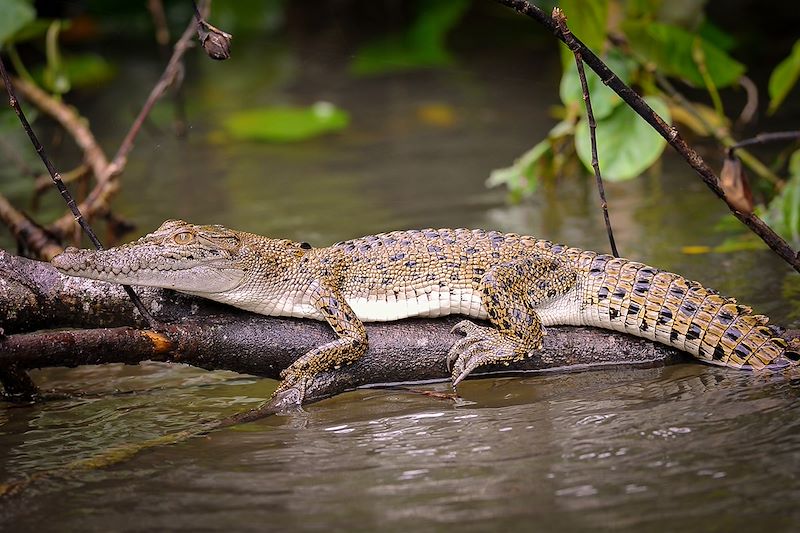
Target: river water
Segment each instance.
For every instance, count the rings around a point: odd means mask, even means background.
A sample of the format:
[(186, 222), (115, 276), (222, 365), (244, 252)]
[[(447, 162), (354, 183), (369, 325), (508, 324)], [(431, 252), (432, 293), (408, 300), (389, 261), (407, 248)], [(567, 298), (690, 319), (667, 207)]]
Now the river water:
[[(76, 394), (68, 399), (0, 409), (0, 480), (9, 481), (44, 471), (60, 472), (32, 483), (20, 496), (0, 502), (0, 528), (7, 531), (280, 530), (575, 530), (666, 531), (795, 530), (800, 520), (800, 381), (784, 376), (763, 376), (689, 363), (660, 368), (602, 370), (575, 374), (474, 380), (460, 386), (460, 404), (408, 391), (373, 389), (353, 392), (306, 407), (304, 411), (215, 432), (174, 445), (154, 447), (112, 466), (63, 474), (64, 466), (133, 443), (140, 443), (257, 405), (274, 390), (275, 381), (160, 364), (42, 370), (33, 375), (42, 388)], [(168, 217), (212, 223), (324, 245), (345, 238), (398, 228), (466, 226), (526, 233), (603, 251), (608, 245), (592, 183), (579, 175), (542, 188), (531, 202), (508, 206), (502, 191), (488, 191), (483, 184), (491, 169), (506, 165), (545, 134), (554, 122), (547, 111), (557, 100), (558, 63), (549, 45), (487, 49), (477, 44), (462, 47), (452, 68), (361, 79), (347, 74), (348, 48), (333, 46), (322, 36), (302, 46), (286, 42), (237, 44), (231, 62), (215, 64), (197, 56), (189, 60), (186, 90), (190, 128), (187, 140), (169, 135), (170, 105), (160, 105), (129, 160), (115, 207), (146, 233)], [(746, 302), (784, 325), (798, 327), (798, 277), (768, 251), (686, 255), (684, 246), (715, 246), (731, 234), (713, 229), (726, 211), (682, 161), (668, 155), (656, 170), (632, 182), (606, 185), (618, 244), (624, 255), (684, 274)], [(353, 123), (345, 132), (302, 144), (269, 145), (227, 141), (217, 125), (227, 114), (244, 106), (309, 102), (327, 100), (350, 111)], [(158, 63), (119, 50), (120, 74), (108, 88), (77, 99), (108, 151), (112, 151), (159, 72)], [(20, 202), (23, 192), (5, 183), (8, 193)], [(47, 200), (43, 209), (56, 211), (56, 199)], [(448, 391), (445, 383), (425, 388)]]

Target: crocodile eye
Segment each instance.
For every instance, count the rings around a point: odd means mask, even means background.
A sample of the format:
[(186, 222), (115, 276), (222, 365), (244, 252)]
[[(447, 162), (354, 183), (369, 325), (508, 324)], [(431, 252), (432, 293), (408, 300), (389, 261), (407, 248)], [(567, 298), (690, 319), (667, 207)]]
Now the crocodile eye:
[(190, 232), (182, 232), (177, 234), (173, 238), (174, 242), (179, 245), (186, 245), (192, 243), (194, 240), (194, 235)]

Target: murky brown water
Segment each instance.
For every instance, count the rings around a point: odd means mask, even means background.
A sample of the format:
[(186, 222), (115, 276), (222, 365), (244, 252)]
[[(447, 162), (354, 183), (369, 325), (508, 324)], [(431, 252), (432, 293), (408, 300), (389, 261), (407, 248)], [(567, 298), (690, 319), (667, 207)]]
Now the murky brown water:
[[(307, 407), (306, 412), (273, 418), (148, 451), (109, 468), (39, 481), (17, 499), (0, 502), (0, 528), (10, 531), (116, 530), (269, 530), (273, 529), (430, 530), (792, 530), (800, 523), (800, 382), (779, 376), (756, 376), (694, 363), (672, 367), (474, 381), (462, 385), (463, 405), (396, 390), (361, 390)], [(503, 166), (544, 135), (552, 123), (546, 112), (557, 96), (555, 55), (528, 49), (505, 50), (510, 57), (468, 46), (453, 69), (357, 80), (345, 73), (346, 49), (266, 45), (238, 47), (231, 63), (192, 62), (187, 90), (192, 129), (186, 141), (147, 131), (141, 136), (125, 173), (118, 209), (146, 231), (173, 216), (323, 244), (381, 230), (433, 226), (470, 226), (528, 233), (584, 247), (605, 249), (606, 241), (592, 184), (582, 178), (568, 179), (521, 206), (506, 206), (502, 192), (484, 190), (483, 182), (491, 169)], [(275, 381), (149, 363), (135, 368), (117, 366), (37, 371), (35, 378), (44, 388), (87, 393), (87, 397), (0, 410), (0, 479), (7, 480), (62, 466), (125, 443), (141, 442), (255, 405), (274, 390)], [(631, 183), (607, 186), (618, 243), (623, 254), (694, 277), (771, 315), (776, 321), (797, 327), (797, 277), (767, 251), (689, 256), (680, 253), (683, 245), (715, 245), (725, 237), (711, 228), (725, 211), (681, 161), (667, 157), (660, 170)], [(318, 99), (331, 101), (352, 112), (353, 126), (343, 134), (299, 145), (269, 145), (220, 142), (215, 132), (220, 119), (240, 106), (284, 102), (306, 104)], [(121, 76), (110, 90), (91, 95), (90, 118), (111, 151), (158, 71), (158, 66), (124, 55)], [(435, 126), (420, 119), (420, 107), (433, 104), (450, 107), (456, 119), (450, 127)], [(155, 114), (168, 130), (169, 108)]]

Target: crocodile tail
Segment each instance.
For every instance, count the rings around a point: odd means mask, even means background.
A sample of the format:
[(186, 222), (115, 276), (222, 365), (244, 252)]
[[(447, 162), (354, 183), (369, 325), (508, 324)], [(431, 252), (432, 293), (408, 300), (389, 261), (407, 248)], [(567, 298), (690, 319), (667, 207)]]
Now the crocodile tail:
[(735, 299), (725, 297), (695, 281), (636, 262), (604, 255), (583, 252), (577, 262), (587, 281), (584, 291), (589, 304), (584, 312), (583, 323), (625, 332), (673, 346), (709, 363), (743, 369), (778, 369), (796, 365), (800, 360), (800, 348), (780, 337), (778, 329), (769, 325), (767, 316), (753, 314), (751, 308), (737, 303)]

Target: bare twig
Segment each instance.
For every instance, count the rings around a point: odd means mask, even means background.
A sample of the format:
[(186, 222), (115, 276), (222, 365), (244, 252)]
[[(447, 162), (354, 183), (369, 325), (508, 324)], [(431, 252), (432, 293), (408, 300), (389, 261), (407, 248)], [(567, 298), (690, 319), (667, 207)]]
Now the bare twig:
[(759, 97), (758, 90), (755, 84), (748, 76), (743, 75), (738, 80), (739, 84), (745, 91), (747, 99), (737, 120), (737, 124), (740, 126), (748, 124), (752, 121), (756, 114), (758, 109)]
[(800, 139), (800, 131), (787, 131), (783, 132), (760, 133), (754, 137), (740, 141), (729, 148), (732, 150), (738, 150), (743, 147), (758, 144), (764, 144), (772, 142), (788, 141)]
[[(699, 112), (695, 105), (676, 89), (668, 79), (660, 73), (656, 71), (654, 74), (657, 83), (668, 95), (674, 99), (686, 110), (695, 117), (708, 132), (713, 137), (727, 149), (737, 144), (737, 142), (730, 134), (727, 129), (722, 127), (716, 128), (707, 121), (703, 114)], [(738, 154), (740, 158), (755, 174), (771, 183), (780, 191), (784, 185), (784, 181), (767, 167), (757, 158), (749, 152), (742, 149)]]
[(553, 16), (565, 39), (565, 43), (573, 53), (582, 89), (590, 135), (592, 159), (591, 163), (594, 170), (598, 192), (601, 202), (601, 207), (612, 253), (614, 257), (619, 257), (610, 220), (603, 182), (600, 170), (597, 151), (596, 130), (596, 124), (592, 109), (589, 91), (580, 51), (576, 46), (575, 39), (567, 24), (566, 15), (558, 8), (553, 8)]
[(151, 15), (155, 29), (155, 35), (156, 41), (162, 48), (166, 48), (168, 46), (170, 39), (170, 34), (163, 5), (162, 0), (148, 0), (147, 7)]
[[(9, 96), (9, 105), (13, 108), (36, 151), (48, 171), (54, 183), (70, 210), (75, 220), (92, 242), (96, 249), (103, 249), (101, 243), (88, 222), (83, 216), (52, 162), (49, 158), (27, 119), (16, 97), (14, 89), (3, 62), (0, 57), (0, 72), (7, 92)], [(124, 289), (141, 314), (155, 327), (157, 323), (145, 308), (141, 301), (130, 286), (124, 285)]]
[[(102, 214), (107, 208), (107, 203), (112, 195), (117, 191), (119, 186), (115, 177), (121, 173), (127, 162), (127, 157), (134, 145), (135, 140), (145, 120), (157, 101), (162, 97), (178, 78), (182, 70), (182, 58), (185, 53), (192, 45), (191, 41), (196, 29), (196, 23), (193, 18), (180, 38), (175, 44), (172, 55), (160, 78), (151, 91), (143, 106), (120, 145), (113, 159), (100, 173), (96, 174), (97, 184), (84, 201), (79, 206), (86, 217), (90, 218), (97, 214)], [(68, 216), (64, 216), (50, 226), (60, 235), (68, 235), (74, 226), (74, 221)], [(208, 1), (202, 3), (200, 10), (207, 10)]]
[[(800, 258), (790, 245), (756, 215), (739, 213), (727, 200), (718, 182), (718, 177), (697, 152), (689, 146), (676, 129), (668, 124), (634, 91), (612, 72), (606, 64), (576, 37), (575, 43), (584, 61), (601, 79), (611, 89), (662, 136), (687, 162), (698, 174), (710, 190), (726, 203), (735, 216), (765, 242), (772, 250), (800, 273)], [(565, 39), (554, 20), (537, 7), (524, 0), (497, 0), (498, 2), (534, 19), (561, 40)]]
[[(81, 164), (73, 169), (62, 174), (62, 181), (66, 184), (79, 180), (87, 176), (90, 170), (89, 166), (85, 164)], [(36, 199), (42, 194), (50, 190), (51, 190), (52, 181), (49, 175), (38, 175), (34, 182), (34, 195)]]

